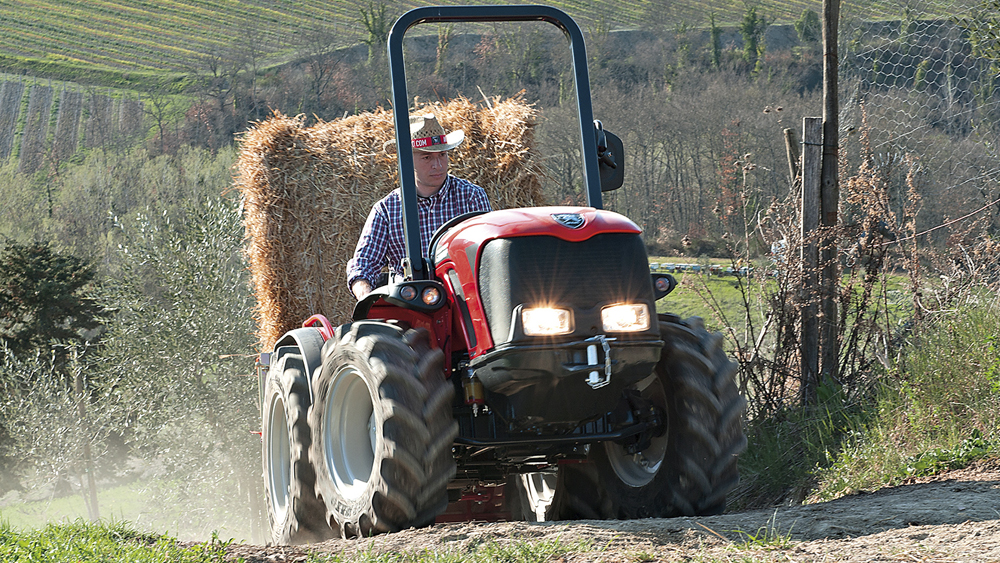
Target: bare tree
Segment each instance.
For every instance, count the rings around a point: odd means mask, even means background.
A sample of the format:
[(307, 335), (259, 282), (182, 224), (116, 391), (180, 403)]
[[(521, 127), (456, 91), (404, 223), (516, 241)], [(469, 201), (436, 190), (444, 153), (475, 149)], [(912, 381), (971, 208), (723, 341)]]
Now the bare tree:
[(389, 32), (399, 10), (394, 6), (390, 7), (384, 0), (378, 0), (374, 2), (369, 1), (366, 7), (360, 7), (360, 21), (366, 32), (366, 36), (362, 38), (362, 42), (368, 46), (369, 55), (368, 62), (368, 74), (371, 79), (371, 85), (375, 93), (376, 99), (387, 99), (389, 92), (387, 54), (386, 49)]
[(248, 119), (259, 120), (262, 116), (262, 105), (258, 99), (258, 91), (257, 80), (265, 55), (273, 50), (270, 40), (271, 36), (262, 26), (259, 18), (252, 17), (248, 14), (240, 23), (238, 32), (234, 37), (233, 47), (235, 58), (243, 61), (246, 71), (244, 76), (247, 86), (246, 95), (248, 99), (248, 107), (241, 112)]
[(153, 119), (157, 128), (157, 135), (160, 153), (167, 153), (167, 131), (171, 122), (171, 118), (177, 110), (175, 99), (168, 94), (160, 92), (147, 93), (146, 103), (142, 105), (144, 114)]
[(361, 40), (369, 47), (369, 63), (384, 61), (389, 30), (391, 29), (392, 21), (386, 3), (382, 0), (375, 2), (368, 1), (367, 7), (363, 6), (359, 8), (361, 18), (360, 20), (368, 35)]
[(339, 32), (336, 28), (320, 23), (311, 28), (304, 29), (297, 37), (296, 46), (299, 60), (303, 62), (306, 72), (306, 82), (308, 86), (307, 99), (303, 100), (303, 111), (321, 116), (329, 116), (327, 103), (333, 80), (339, 66), (346, 60), (347, 52), (337, 50), (344, 42), (344, 34)]
[(195, 78), (198, 94), (207, 102), (196, 108), (196, 122), (200, 128), (204, 128), (205, 140), (210, 148), (216, 149), (229, 143), (235, 129), (233, 99), (234, 90), (238, 87), (241, 76), (246, 71), (246, 60), (243, 53), (235, 47), (235, 41), (229, 45), (218, 47), (197, 57), (191, 72)]

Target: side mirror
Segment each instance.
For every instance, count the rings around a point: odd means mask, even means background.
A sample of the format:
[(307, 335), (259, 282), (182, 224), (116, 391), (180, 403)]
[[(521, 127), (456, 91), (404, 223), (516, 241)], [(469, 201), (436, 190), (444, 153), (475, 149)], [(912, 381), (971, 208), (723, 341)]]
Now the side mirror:
[(622, 186), (624, 181), (624, 149), (622, 140), (612, 133), (605, 131), (602, 124), (598, 119), (594, 121), (596, 130), (601, 192), (607, 192), (616, 190)]

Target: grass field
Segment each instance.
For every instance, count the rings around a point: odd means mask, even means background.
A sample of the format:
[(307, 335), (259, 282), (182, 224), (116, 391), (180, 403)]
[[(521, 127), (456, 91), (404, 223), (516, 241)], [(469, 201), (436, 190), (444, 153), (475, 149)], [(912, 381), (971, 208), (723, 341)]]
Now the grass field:
[(121, 523), (90, 525), (80, 521), (64, 524), (52, 524), (38, 530), (23, 532), (17, 531), (0, 520), (0, 560), (7, 562), (58, 563), (71, 562), (82, 563), (99, 562), (138, 562), (155, 563), (162, 562), (207, 563), (224, 561), (224, 543), (215, 538), (211, 541), (192, 546), (183, 546), (169, 536), (136, 532), (131, 526)]
[[(134, 0), (127, 2), (108, 0), (11, 0), (0, 4), (0, 68), (9, 71), (63, 67), (98, 72), (119, 71), (140, 72), (189, 72), (198, 58), (239, 44), (238, 37), (250, 38), (272, 65), (290, 53), (289, 47), (308, 30), (321, 29), (337, 33), (344, 45), (358, 43), (364, 36), (360, 10), (379, 2), (296, 0), (277, 2), (266, 0)], [(624, 29), (654, 25), (672, 30), (679, 26), (707, 27), (709, 13), (715, 14), (717, 24), (730, 27), (738, 25), (747, 7), (741, 0), (682, 0), (671, 2), (616, 3), (605, 0), (555, 0), (546, 3), (564, 10), (586, 30), (599, 28)], [(760, 5), (762, 14), (772, 24), (792, 24), (806, 8), (820, 13), (822, 4), (819, 0), (774, 0)], [(844, 13), (861, 12), (871, 20), (900, 18), (897, 5), (874, 2), (845, 5)], [(415, 6), (442, 4), (464, 4), (456, 0), (441, 0), (434, 2), (385, 2), (390, 19)], [(938, 10), (943, 15), (953, 14), (954, 3), (929, 2), (923, 8), (929, 16)], [(481, 3), (511, 3), (505, 0)]]
[[(115, 486), (110, 485), (98, 486), (98, 509), (102, 522), (129, 522), (129, 527), (142, 533), (165, 534), (184, 540), (203, 540), (214, 535), (243, 542), (251, 539), (247, 499), (221, 499), (217, 492), (206, 486), (195, 499), (190, 496), (181, 497), (178, 493), (179, 487), (174, 483), (151, 480)], [(69, 525), (90, 518), (83, 492), (76, 488), (72, 494), (55, 496), (46, 490), (36, 490), (20, 496), (9, 495), (0, 500), (0, 520), (16, 530), (40, 530), (49, 524)]]
[[(657, 303), (657, 311), (661, 313), (672, 313), (684, 318), (691, 316), (701, 316), (710, 330), (723, 330), (725, 326), (742, 325), (746, 320), (748, 307), (753, 314), (752, 321), (757, 323), (762, 317), (761, 289), (772, 291), (777, 288), (771, 277), (756, 275), (773, 267), (769, 259), (757, 259), (753, 265), (757, 270), (756, 274), (748, 277), (729, 274), (717, 275), (689, 272), (674, 272), (678, 285), (671, 293)], [(885, 299), (882, 304), (889, 312), (888, 318), (891, 323), (899, 322), (912, 313), (912, 302), (907, 285), (909, 280), (903, 273), (887, 275), (883, 278)], [(725, 259), (701, 259), (674, 257), (650, 256), (650, 265), (660, 264), (658, 271), (665, 271), (663, 264), (698, 264), (704, 272), (708, 266), (713, 265), (724, 269), (733, 267), (732, 261)], [(844, 274), (844, 284), (852, 284), (855, 292), (860, 292), (860, 280), (851, 278), (848, 269)]]
[[(726, 326), (733, 326), (740, 335), (744, 329), (735, 326), (743, 327), (746, 316), (746, 302), (753, 304), (758, 303), (759, 287), (759, 278), (733, 275), (734, 274), (708, 275), (702, 273), (674, 271), (672, 274), (678, 282), (677, 287), (666, 297), (657, 302), (657, 312), (674, 314), (683, 318), (698, 316), (703, 318), (709, 330), (726, 332)], [(703, 272), (711, 265), (722, 269), (733, 268), (732, 261), (726, 259), (652, 256), (649, 259), (651, 266), (659, 264), (655, 271), (666, 272), (666, 264), (697, 264)], [(757, 267), (766, 267), (767, 261), (761, 259)]]

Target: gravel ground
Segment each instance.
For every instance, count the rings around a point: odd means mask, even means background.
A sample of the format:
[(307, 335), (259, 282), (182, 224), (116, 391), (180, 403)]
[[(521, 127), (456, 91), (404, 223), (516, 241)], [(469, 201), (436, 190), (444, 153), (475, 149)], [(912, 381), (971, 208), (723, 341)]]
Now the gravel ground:
[[(1000, 562), (1000, 460), (989, 461), (970, 468), (822, 503), (726, 514), (716, 517), (537, 523), (469, 523), (438, 525), (361, 540), (335, 540), (304, 547), (229, 546), (230, 558), (242, 557), (247, 563), (304, 562), (310, 552), (350, 554), (359, 551), (373, 552), (472, 551), (486, 542), (501, 543), (522, 540), (557, 540), (565, 546), (582, 542), (594, 547), (587, 551), (574, 552), (553, 560), (562, 563), (590, 562), (715, 561), (841, 561)], [(748, 548), (744, 532), (761, 537), (771, 530), (770, 538), (788, 538)]]

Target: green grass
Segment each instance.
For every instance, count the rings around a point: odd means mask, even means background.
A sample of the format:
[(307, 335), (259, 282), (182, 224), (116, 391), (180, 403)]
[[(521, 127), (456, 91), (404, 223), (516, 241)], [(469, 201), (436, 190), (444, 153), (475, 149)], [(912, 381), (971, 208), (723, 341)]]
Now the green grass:
[(493, 563), (498, 562), (521, 563), (540, 563), (564, 559), (567, 555), (577, 553), (599, 554), (601, 549), (587, 542), (565, 543), (555, 540), (532, 541), (515, 539), (511, 542), (500, 543), (492, 540), (470, 546), (463, 551), (450, 550), (439, 552), (418, 552), (364, 553), (348, 558), (339, 555), (321, 556), (314, 556), (313, 560), (318, 562), (345, 563), (420, 563), (424, 562), (445, 563)]
[[(233, 540), (221, 541), (216, 534), (208, 541), (192, 545), (182, 545), (173, 537), (138, 532), (123, 522), (93, 524), (78, 520), (67, 524), (50, 524), (39, 530), (19, 531), (0, 520), (0, 561), (7, 563), (86, 563), (126, 561), (140, 563), (223, 563), (227, 548)], [(604, 549), (589, 542), (563, 542), (556, 540), (535, 541), (512, 538), (502, 543), (491, 540), (471, 545), (464, 550), (447, 550), (439, 552), (407, 551), (381, 553), (369, 550), (352, 555), (311, 553), (307, 559), (312, 563), (496, 563), (539, 563), (562, 560), (573, 554), (583, 553), (598, 559)], [(642, 561), (642, 554), (637, 553), (632, 560)]]
[[(755, 299), (756, 292), (753, 286), (747, 287), (747, 279), (730, 276), (707, 276), (699, 274), (684, 273), (675, 275), (679, 285), (669, 295), (656, 304), (658, 312), (669, 312), (684, 318), (692, 316), (699, 316), (705, 319), (706, 325), (710, 330), (722, 330), (726, 320), (730, 324), (741, 324), (744, 319), (744, 294), (741, 286), (748, 291), (751, 301)], [(722, 312), (722, 316), (716, 313), (716, 308)]]
[[(709, 304), (715, 301), (727, 320), (738, 321), (743, 319), (744, 299), (744, 290), (756, 306), (761, 284), (766, 279), (769, 289), (774, 287), (771, 281), (758, 275), (748, 278), (731, 275), (706, 275), (698, 273), (673, 273), (679, 286), (658, 304), (658, 312), (671, 312), (684, 317), (692, 315), (702, 316), (710, 324), (715, 321), (716, 315)], [(886, 300), (891, 320), (897, 321), (912, 314), (912, 301), (909, 293), (907, 276), (900, 274), (891, 274), (884, 277)], [(667, 257), (649, 257), (650, 264), (683, 263), (705, 265), (711, 264), (726, 268), (732, 265), (731, 261), (724, 259), (702, 259)], [(862, 279), (851, 280), (849, 272), (844, 275), (844, 284), (852, 283), (855, 294), (860, 296)], [(772, 267), (767, 259), (758, 259), (754, 265), (758, 274)]]
[(0, 52), (0, 68), (4, 73), (32, 77), (43, 77), (48, 80), (58, 80), (112, 88), (171, 93), (181, 93), (189, 86), (191, 79), (187, 74), (178, 72), (142, 70), (129, 70), (99, 67), (80, 61), (57, 55), (49, 55), (43, 58), (18, 57)]
[(1000, 455), (1000, 431), (995, 423), (1000, 417), (1000, 336), (1000, 306), (995, 296), (992, 301), (962, 307), (935, 320), (929, 328), (913, 336), (904, 356), (883, 381), (869, 420), (847, 436), (839, 450), (829, 452), (829, 463), (817, 469), (817, 488), (812, 499), (825, 500), (853, 492), (901, 482), (905, 478), (962, 468), (981, 458)]
[[(702, 273), (674, 272), (674, 276), (678, 283), (677, 287), (667, 296), (657, 302), (657, 313), (671, 313), (683, 318), (697, 316), (704, 319), (707, 330), (721, 332), (729, 339), (736, 338), (745, 339), (748, 328), (748, 318), (755, 332), (759, 330), (764, 316), (761, 300), (763, 283), (767, 283), (770, 289), (774, 282), (757, 275), (739, 277), (734, 275), (707, 275)], [(703, 269), (713, 264), (724, 269), (732, 266), (732, 262), (727, 259), (671, 257), (650, 257), (650, 263), (666, 264), (672, 263), (699, 264)], [(768, 260), (760, 260), (753, 266), (762, 273), (768, 266)]]
[(777, 511), (776, 511), (763, 526), (759, 528), (754, 532), (748, 532), (740, 530), (734, 530), (733, 532), (739, 535), (740, 541), (737, 546), (743, 549), (758, 549), (762, 548), (771, 549), (785, 549), (790, 547), (792, 543), (792, 529), (794, 525), (789, 527), (787, 531), (783, 531), (777, 520)]
[(121, 523), (91, 524), (78, 521), (69, 524), (47, 526), (41, 530), (17, 531), (4, 522), (0, 522), (0, 560), (9, 563), (56, 563), (75, 562), (124, 561), (140, 563), (223, 563), (226, 543), (214, 538), (208, 542), (182, 548), (173, 538), (139, 533)]

